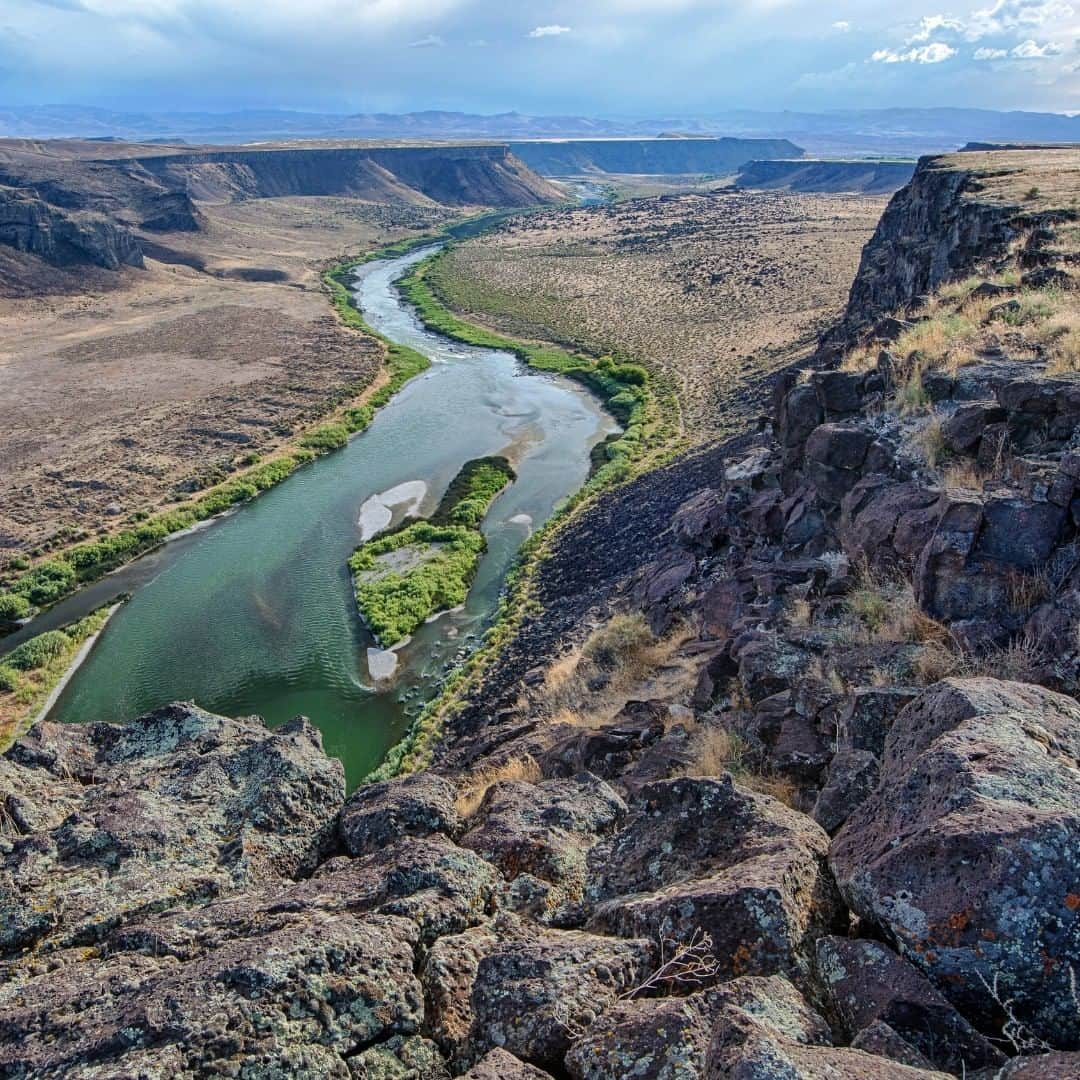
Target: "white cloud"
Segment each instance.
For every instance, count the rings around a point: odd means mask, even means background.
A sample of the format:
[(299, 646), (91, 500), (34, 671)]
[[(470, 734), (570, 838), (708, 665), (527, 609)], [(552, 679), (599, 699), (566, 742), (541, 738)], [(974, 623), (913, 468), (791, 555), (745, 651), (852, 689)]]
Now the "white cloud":
[(832, 24), (832, 28), (837, 31), (843, 33), (848, 33), (851, 29), (851, 23), (847, 21), (837, 21)]
[(932, 15), (921, 18), (919, 29), (907, 40), (907, 44), (930, 41), (933, 36), (942, 31), (963, 32), (964, 24), (956, 19), (941, 15)]
[(1062, 46), (1052, 42), (1041, 45), (1029, 38), (1012, 49), (1011, 56), (1023, 59), (1041, 59), (1060, 54), (1063, 50)]
[(429, 34), (422, 38), (410, 42), (408, 48), (440, 48), (445, 46), (446, 42), (441, 36), (434, 34)]
[(985, 61), (996, 60), (1006, 58), (1009, 54), (1007, 49), (985, 47), (981, 47), (974, 52), (973, 56), (976, 61)]
[(560, 36), (571, 32), (571, 28), (566, 26), (558, 25), (550, 25), (538, 26), (531, 31), (528, 36), (532, 38), (539, 38), (555, 36)]
[(903, 51), (888, 49), (881, 49), (873, 53), (871, 59), (876, 62), (890, 64), (903, 63), (936, 64), (949, 60), (957, 54), (956, 49), (942, 42), (933, 42), (928, 45)]

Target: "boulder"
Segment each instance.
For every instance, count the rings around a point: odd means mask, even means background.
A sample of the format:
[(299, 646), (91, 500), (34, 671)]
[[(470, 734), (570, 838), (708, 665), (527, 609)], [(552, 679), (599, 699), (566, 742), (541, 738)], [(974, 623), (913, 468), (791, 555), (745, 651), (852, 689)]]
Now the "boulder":
[(1072, 277), (1068, 272), (1052, 266), (1042, 266), (1034, 269), (1024, 274), (1021, 280), (1022, 287), (1030, 289), (1039, 289), (1052, 288), (1069, 289), (1072, 284)]
[(495, 897), (501, 881), (495, 869), (476, 854), (452, 844), (445, 836), (405, 837), (381, 850), (357, 859), (339, 858), (325, 862), (311, 879), (296, 886), (292, 895), (325, 905), (333, 895), (348, 895), (351, 910), (376, 912), (410, 919), (416, 926), (421, 944), (427, 945), (445, 934), (459, 933), (482, 922), (495, 906)]
[(808, 461), (815, 462), (835, 469), (856, 470), (862, 466), (874, 438), (861, 428), (851, 424), (825, 423), (814, 430), (807, 441), (805, 453)]
[(460, 1080), (551, 1080), (550, 1074), (523, 1062), (504, 1050), (497, 1048), (488, 1053), (474, 1066), (460, 1076)]
[(818, 795), (811, 814), (821, 827), (831, 834), (838, 830), (851, 814), (876, 788), (879, 775), (879, 760), (871, 751), (854, 749), (840, 749), (830, 762), (825, 784)]
[(356, 1047), (417, 1033), (423, 1018), (423, 993), (413, 972), (416, 931), (407, 920), (371, 915), (361, 920), (343, 910), (348, 899), (336, 895), (325, 909), (291, 897), (288, 889), (277, 888), (208, 905), (194, 912), (152, 918), (113, 936), (107, 954), (84, 948), (56, 952), (53, 965), (39, 965), (0, 985), (0, 1074), (8, 1076), (92, 1075), (93, 1066), (110, 1076), (231, 1076), (239, 1058), (251, 1074), (348, 1076), (346, 1060)]
[(758, 981), (766, 984), (741, 1000), (723, 1002), (714, 1025), (702, 1075), (707, 1080), (932, 1080), (945, 1080), (950, 1074), (911, 1067), (855, 1049), (833, 1048), (827, 1024), (810, 1009), (790, 984), (778, 979)]
[(860, 751), (868, 751), (879, 758), (883, 753), (887, 735), (897, 715), (918, 695), (919, 691), (913, 687), (895, 686), (891, 687), (861, 687), (853, 691), (840, 715), (838, 730), (838, 742), (840, 746)]
[(917, 554), (931, 537), (939, 515), (938, 504), (940, 493), (915, 482), (895, 483), (884, 477), (872, 475), (863, 478), (846, 495), (841, 505), (840, 533), (845, 552), (853, 563), (868, 560), (871, 564), (889, 566)]
[(345, 848), (355, 856), (378, 851), (403, 836), (428, 836), (436, 833), (452, 837), (460, 833), (460, 823), (455, 806), (457, 788), (445, 778), (429, 772), (423, 772), (405, 778), (376, 783), (359, 788), (345, 803), (338, 820), (338, 831)]
[(1080, 859), (1080, 706), (1073, 700), (1038, 687), (987, 679), (949, 679), (929, 689), (898, 715), (886, 740), (880, 788), (852, 814), (832, 845), (829, 859), (848, 904), (859, 916), (884, 929), (905, 957), (921, 969), (966, 1016), (988, 1030), (1001, 1020), (1001, 1001), (1010, 1000), (1017, 1019), (1050, 1045), (1068, 1050), (1080, 1045), (1080, 1017), (1071, 999), (1070, 972), (1080, 970), (1080, 895), (1075, 869)]
[(942, 422), (941, 431), (945, 446), (954, 453), (963, 454), (974, 452), (988, 425), (1002, 422), (1007, 418), (1004, 410), (992, 402), (976, 402), (969, 404), (961, 405), (952, 415)]
[(620, 1001), (604, 1013), (572, 1048), (565, 1062), (572, 1080), (620, 1080), (628, 1076), (644, 1080), (692, 1080), (703, 1075), (714, 1025), (726, 1008), (765, 1018), (767, 1023), (796, 1041), (828, 1043), (831, 1039), (826, 1022), (809, 1008), (790, 982), (778, 977), (741, 977), (711, 990), (684, 997)]
[(101, 942), (114, 928), (161, 907), (200, 903), (250, 886), (309, 873), (329, 846), (345, 789), (342, 765), (323, 754), (320, 732), (302, 717), (271, 731), (258, 719), (227, 720), (187, 704), (163, 707), (125, 725), (65, 726), (41, 723), (9, 751), (3, 764), (16, 786), (45, 784), (66, 815), (44, 814), (35, 820), (41, 828), (16, 837), (0, 851), (0, 956), (32, 947), (39, 952)]
[(778, 437), (781, 444), (786, 448), (795, 448), (801, 446), (823, 419), (823, 412), (816, 393), (813, 387), (806, 383), (795, 386), (785, 397), (780, 409)]
[(999, 1069), (985, 1070), (976, 1075), (975, 1080), (1073, 1080), (1080, 1075), (1080, 1054), (1074, 1053), (1051, 1052), (1032, 1056), (1015, 1057)]
[(660, 702), (628, 702), (613, 722), (594, 729), (575, 731), (558, 741), (536, 758), (542, 773), (547, 778), (568, 778), (584, 772), (590, 772), (609, 781), (616, 779), (637, 757), (641, 751), (657, 742), (664, 735), (668, 709)]
[(922, 1069), (931, 1069), (932, 1065), (921, 1052), (883, 1021), (876, 1020), (859, 1032), (851, 1041), (851, 1048), (882, 1057), (888, 1058), (901, 1064)]
[(937, 1068), (962, 1074), (983, 1067), (1004, 1064), (1005, 1056), (963, 1018), (921, 973), (879, 942), (831, 937), (817, 941), (817, 967), (819, 979), (827, 994), (830, 1008), (849, 1041), (876, 1022), (887, 1024), (891, 1030)]
[[(450, 1080), (451, 1075), (436, 1045), (430, 1040), (417, 1036), (396, 1036), (369, 1048), (349, 1059), (347, 1075), (365, 1080)], [(547, 1075), (537, 1072), (537, 1077)]]
[(612, 830), (627, 812), (622, 799), (601, 779), (586, 771), (568, 779), (545, 780), (536, 785), (520, 781), (504, 781), (494, 784), (486, 794), (476, 816), (476, 824), (461, 839), (462, 847), (475, 852), (502, 871), (511, 885), (506, 902), (515, 909), (546, 922), (561, 917), (579, 900), (586, 878), (586, 853), (600, 836)]
[(603, 1014), (573, 1046), (566, 1058), (566, 1069), (573, 1080), (611, 1080), (630, 1076), (644, 1080), (688, 1080), (702, 1075), (713, 1023), (718, 1012), (716, 995), (697, 993), (690, 996), (618, 1002)]
[(809, 380), (826, 418), (848, 415), (858, 412), (862, 407), (862, 399), (864, 376), (860, 373), (837, 371), (814, 372)]
[(681, 545), (691, 550), (709, 551), (717, 546), (729, 524), (727, 511), (721, 492), (708, 488), (697, 493), (678, 508), (672, 516), (671, 524), (672, 532)]
[(652, 971), (654, 947), (649, 941), (620, 939), (579, 932), (544, 928), (503, 913), (496, 922), (436, 941), (427, 958), (422, 977), (429, 1004), (428, 1024), (432, 1034), (460, 1069), (476, 1062), (497, 1046), (522, 1059), (559, 1073), (576, 1031), (584, 1030), (622, 995), (638, 986)]
[(834, 888), (823, 862), (828, 843), (825, 833), (812, 821), (774, 799), (737, 788), (729, 775), (718, 779), (686, 778), (661, 781), (642, 787), (625, 828), (598, 843), (588, 855), (589, 876), (585, 899), (595, 910), (589, 925), (600, 932), (688, 943), (701, 933), (710, 934), (721, 975), (790, 973), (798, 977), (808, 971), (813, 940), (833, 924), (839, 913)]

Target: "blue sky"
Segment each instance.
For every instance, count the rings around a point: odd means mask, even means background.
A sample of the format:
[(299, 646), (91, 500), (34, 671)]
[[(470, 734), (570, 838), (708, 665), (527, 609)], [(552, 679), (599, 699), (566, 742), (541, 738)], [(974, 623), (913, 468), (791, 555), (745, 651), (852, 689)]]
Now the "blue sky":
[(891, 3), (812, 0), (544, 0), (516, 5), (506, 0), (0, 0), (0, 104), (83, 103), (134, 109), (194, 110), (269, 107), (350, 111), (398, 111), (428, 108), (615, 116), (699, 115), (728, 108), (799, 109), (943, 105), (1080, 111), (1080, 0), (991, 0)]

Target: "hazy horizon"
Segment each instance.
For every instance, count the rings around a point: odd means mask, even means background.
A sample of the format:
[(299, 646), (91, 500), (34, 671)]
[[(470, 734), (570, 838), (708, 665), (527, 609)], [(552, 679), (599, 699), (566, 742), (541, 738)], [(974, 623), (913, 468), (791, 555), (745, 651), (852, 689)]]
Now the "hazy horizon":
[(846, 109), (958, 107), (1074, 113), (1080, 109), (1080, 5), (1060, 0), (970, 0), (953, 5), (918, 0), (901, 16), (891, 4), (784, 0), (595, 0), (546, 2), (511, 11), (489, 0), (310, 0), (302, 8), (285, 0), (237, 0), (226, 8), (209, 0), (0, 0), (0, 102), (13, 107), (64, 103), (132, 111), (229, 111), (266, 108), (328, 113), (446, 111), (648, 118), (744, 109), (820, 112)]

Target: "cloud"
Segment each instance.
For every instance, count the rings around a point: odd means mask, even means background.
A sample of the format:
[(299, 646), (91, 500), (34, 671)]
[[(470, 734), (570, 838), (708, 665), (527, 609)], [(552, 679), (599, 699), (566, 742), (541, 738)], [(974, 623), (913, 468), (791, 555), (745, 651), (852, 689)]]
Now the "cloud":
[(424, 37), (408, 43), (408, 47), (413, 49), (432, 48), (441, 48), (445, 46), (446, 42), (441, 36), (434, 34), (429, 34)]
[(964, 24), (956, 19), (940, 15), (932, 15), (921, 18), (919, 29), (912, 36), (907, 39), (907, 44), (930, 41), (932, 37), (942, 31), (963, 32)]
[(1009, 54), (1008, 50), (1000, 48), (981, 47), (974, 52), (973, 57), (976, 61), (988, 61), (1006, 58)]
[(925, 46), (910, 49), (903, 52), (890, 49), (883, 49), (875, 51), (870, 58), (875, 62), (890, 64), (903, 63), (936, 64), (949, 60), (957, 54), (956, 49), (942, 42), (933, 42)]
[(851, 32), (851, 22), (840, 20), (842, 21), (837, 21), (832, 24), (832, 28), (837, 31), (843, 33)]
[(1063, 47), (1055, 43), (1051, 42), (1040, 45), (1029, 38), (1012, 49), (1011, 53), (1013, 57), (1024, 59), (1043, 59), (1063, 52)]
[(570, 27), (555, 24), (549, 25), (538, 26), (529, 32), (529, 38), (540, 38), (565, 35), (572, 32)]

